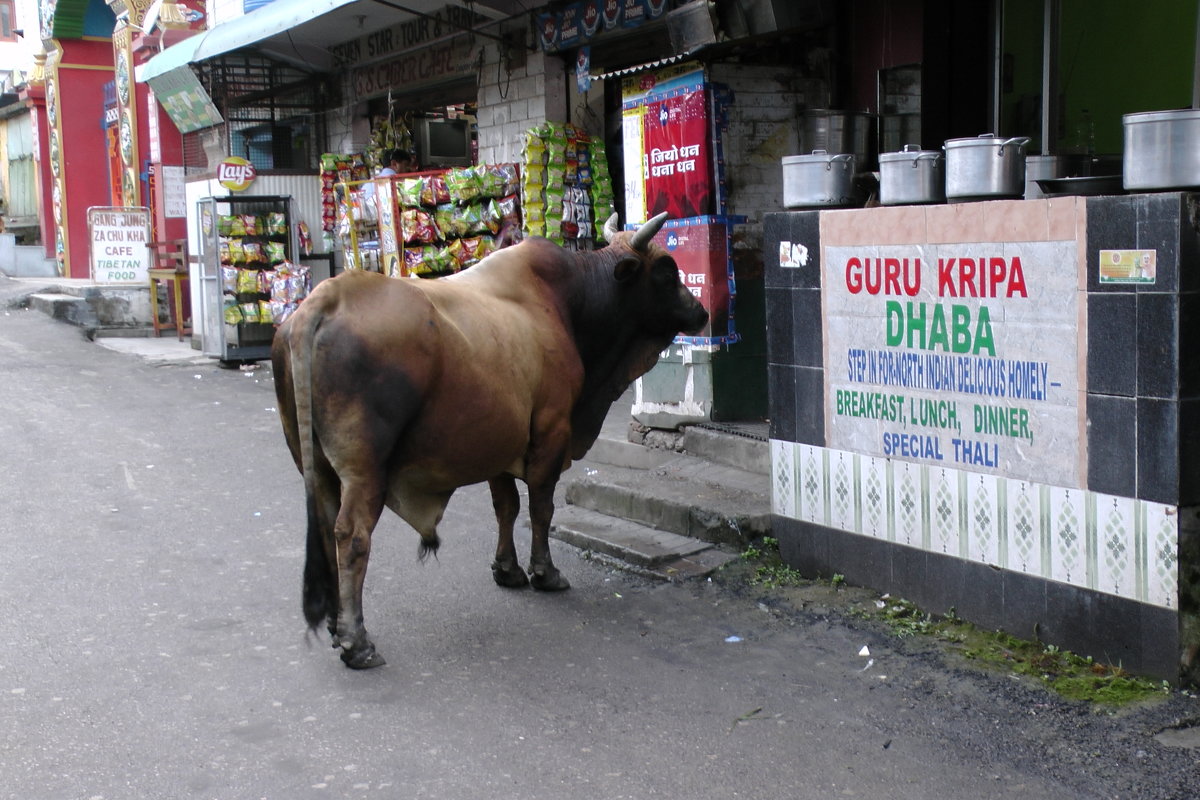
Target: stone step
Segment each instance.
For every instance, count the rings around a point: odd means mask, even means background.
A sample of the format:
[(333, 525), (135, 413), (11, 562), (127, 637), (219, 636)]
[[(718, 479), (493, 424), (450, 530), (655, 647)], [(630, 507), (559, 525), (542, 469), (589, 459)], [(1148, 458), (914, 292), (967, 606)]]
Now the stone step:
[(682, 445), (686, 453), (712, 462), (763, 475), (770, 475), (770, 450), (766, 435), (766, 425), (762, 424), (762, 436), (727, 431), (702, 425), (690, 425), (685, 427)]
[(633, 566), (644, 574), (667, 580), (681, 580), (704, 576), (736, 557), (707, 543), (574, 506), (568, 505), (556, 510), (552, 532), (553, 536), (583, 550), (607, 556)]
[(566, 503), (682, 536), (739, 549), (770, 532), (769, 477), (687, 455), (674, 454), (653, 468), (633, 468), (584, 460), (563, 475), (564, 498)]
[(28, 297), (28, 303), (30, 308), (45, 314), (56, 320), (84, 327), (96, 324), (95, 316), (87, 302), (84, 298), (75, 294), (53, 291), (32, 293)]

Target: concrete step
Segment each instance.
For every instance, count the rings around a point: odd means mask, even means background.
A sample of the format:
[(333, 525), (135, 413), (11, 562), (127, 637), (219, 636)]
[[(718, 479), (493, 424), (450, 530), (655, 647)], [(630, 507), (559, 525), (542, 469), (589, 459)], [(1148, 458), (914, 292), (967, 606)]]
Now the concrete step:
[(85, 328), (95, 336), (126, 329), (143, 330), (150, 326), (149, 286), (131, 285), (99, 285), (80, 280), (60, 279), (27, 296), (28, 307), (47, 314), (53, 318)]
[(739, 549), (770, 531), (769, 476), (739, 469), (692, 456), (670, 453), (658, 464), (649, 468), (621, 466), (585, 459), (563, 475), (564, 498), (566, 503), (643, 525), (653, 529)]
[(552, 532), (553, 536), (583, 550), (603, 555), (633, 566), (641, 573), (665, 580), (681, 580), (705, 576), (737, 556), (695, 539), (646, 527), (630, 521), (587, 510), (578, 506), (568, 505), (556, 511)]
[(760, 427), (762, 436), (726, 431), (702, 425), (685, 426), (682, 447), (686, 453), (713, 462), (764, 475), (770, 475), (770, 450), (766, 435), (767, 426), (764, 422)]
[(79, 295), (56, 291), (47, 291), (34, 293), (28, 296), (29, 308), (48, 315), (54, 319), (83, 327), (96, 326), (97, 321), (94, 313), (85, 299)]

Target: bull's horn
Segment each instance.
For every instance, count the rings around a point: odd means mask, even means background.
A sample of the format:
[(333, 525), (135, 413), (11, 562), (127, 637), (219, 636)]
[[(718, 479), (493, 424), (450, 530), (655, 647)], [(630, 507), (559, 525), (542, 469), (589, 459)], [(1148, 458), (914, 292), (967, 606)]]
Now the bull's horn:
[(612, 243), (619, 231), (618, 224), (618, 214), (614, 212), (608, 219), (605, 224), (603, 230), (604, 238), (608, 243)]
[(633, 235), (630, 240), (630, 246), (637, 251), (643, 251), (661, 228), (669, 216), (668, 212), (662, 212), (644, 223)]

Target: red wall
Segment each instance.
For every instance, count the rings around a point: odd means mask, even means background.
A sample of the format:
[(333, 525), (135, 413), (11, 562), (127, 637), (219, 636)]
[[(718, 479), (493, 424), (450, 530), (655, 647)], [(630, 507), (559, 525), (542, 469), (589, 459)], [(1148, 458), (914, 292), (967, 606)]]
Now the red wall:
[[(62, 40), (63, 54), (57, 69), (58, 108), (62, 163), (65, 177), (64, 207), (68, 234), (67, 278), (90, 278), (87, 208), (94, 206), (112, 205), (107, 176), (108, 167), (103, 129), (103, 85), (114, 77), (112, 44), (108, 41)], [(54, 246), (51, 240), (48, 252), (53, 256)]]

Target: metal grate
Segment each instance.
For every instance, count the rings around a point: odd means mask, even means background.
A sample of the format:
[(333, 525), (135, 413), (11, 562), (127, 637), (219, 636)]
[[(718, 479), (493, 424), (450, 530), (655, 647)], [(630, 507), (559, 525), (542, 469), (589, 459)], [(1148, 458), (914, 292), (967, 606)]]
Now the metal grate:
[(214, 130), (198, 131), (185, 137), (185, 160), (188, 166), (207, 167), (212, 144), (222, 144), (219, 150), (248, 159), (257, 169), (316, 171), (320, 154), (326, 150), (327, 130), (324, 111), (335, 104), (333, 84), (324, 76), (316, 75), (264, 58), (246, 55), (232, 55), (199, 64), (199, 78), (226, 122), (216, 131), (217, 141), (213, 142)]

